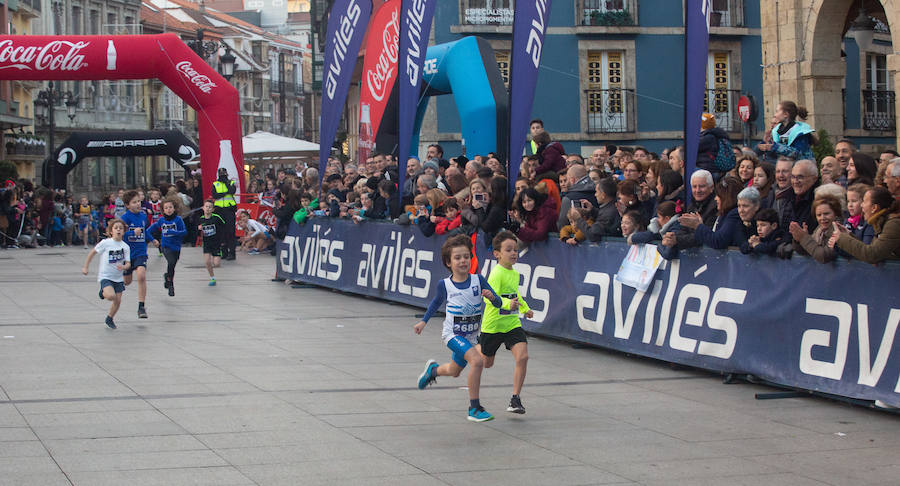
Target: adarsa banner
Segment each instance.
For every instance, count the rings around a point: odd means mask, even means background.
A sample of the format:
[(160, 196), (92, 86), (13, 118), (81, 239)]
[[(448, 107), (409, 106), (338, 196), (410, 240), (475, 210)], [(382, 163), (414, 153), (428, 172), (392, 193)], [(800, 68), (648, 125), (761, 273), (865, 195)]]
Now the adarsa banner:
[[(896, 294), (900, 264), (874, 266), (853, 261), (824, 265), (800, 256), (788, 261), (768, 257), (758, 258), (731, 251), (700, 249), (682, 252), (681, 259), (663, 263), (646, 293), (618, 283), (614, 277), (630, 246), (621, 241), (571, 247), (555, 239), (530, 245), (514, 267), (521, 274), (520, 293), (535, 313), (532, 319), (523, 319), (523, 327), (532, 333), (571, 340), (719, 372), (748, 373), (787, 386), (900, 406), (900, 344), (895, 339), (900, 318), (900, 300)], [(314, 219), (302, 226), (292, 223), (287, 236), (277, 245), (276, 272), (280, 277), (423, 307), (431, 301), (436, 283), (449, 274), (440, 261), (441, 237), (426, 238), (414, 227), (367, 222), (356, 225), (344, 220)], [(496, 263), (479, 233), (476, 252), (486, 277)], [(848, 274), (866, 285), (846, 286)]]

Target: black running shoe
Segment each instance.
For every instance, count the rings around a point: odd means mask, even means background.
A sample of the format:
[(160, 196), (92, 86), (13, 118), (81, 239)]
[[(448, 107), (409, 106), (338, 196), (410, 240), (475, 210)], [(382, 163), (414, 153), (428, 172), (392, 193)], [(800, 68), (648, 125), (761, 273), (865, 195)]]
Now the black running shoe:
[(113, 320), (113, 318), (109, 316), (107, 316), (105, 320), (105, 324), (110, 328), (112, 329), (116, 329), (117, 327)]
[(138, 318), (148, 318), (147, 312), (143, 306), (139, 306), (137, 312)]
[(169, 282), (168, 291), (168, 295), (172, 298), (175, 294), (174, 290), (174, 286), (172, 282)]
[(523, 406), (519, 397), (517, 396), (512, 396), (509, 405), (507, 409), (508, 412), (520, 414), (524, 414), (525, 410)]

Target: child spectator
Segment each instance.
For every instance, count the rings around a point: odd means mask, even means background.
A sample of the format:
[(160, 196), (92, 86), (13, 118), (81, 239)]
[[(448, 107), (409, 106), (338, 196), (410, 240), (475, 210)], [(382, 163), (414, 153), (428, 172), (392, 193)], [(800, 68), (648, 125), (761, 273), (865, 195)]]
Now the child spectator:
[(766, 208), (758, 211), (756, 215), (756, 224), (757, 234), (750, 236), (746, 242), (741, 244), (740, 251), (745, 254), (768, 255), (774, 256), (778, 246), (784, 242), (784, 231), (778, 227), (778, 216), (777, 211), (771, 208)]
[(462, 222), (459, 205), (455, 197), (451, 197), (443, 202), (443, 207), (445, 215), (444, 217), (436, 216), (432, 216), (431, 221), (436, 224), (435, 233), (439, 235), (445, 234), (457, 228), (459, 228)]
[(240, 214), (239, 226), (244, 232), (241, 245), (243, 249), (248, 250), (248, 255), (253, 255), (258, 254), (268, 248), (272, 240), (269, 230), (266, 226), (259, 222), (250, 218), (249, 213), (245, 211)]
[(641, 214), (637, 211), (631, 210), (622, 215), (621, 224), (621, 234), (626, 239), (633, 234), (640, 231), (644, 231), (645, 228)]
[(663, 235), (671, 231), (676, 231), (680, 229), (680, 225), (678, 225), (678, 216), (676, 213), (676, 203), (669, 201), (663, 201), (657, 205), (657, 216), (652, 219), (646, 231), (637, 231), (626, 237), (629, 244), (644, 244), (662, 240)]
[(760, 208), (766, 208), (773, 207), (776, 192), (774, 188), (775, 178), (775, 166), (767, 162), (762, 162), (754, 169), (753, 186), (759, 191), (761, 201)]
[(63, 219), (63, 213), (60, 211), (54, 211), (51, 221), (50, 230), (50, 246), (62, 247), (66, 245), (61, 241), (64, 235), (63, 230), (64, 230)]
[(202, 234), (203, 242), (203, 250), (204, 262), (210, 277), (209, 286), (216, 286), (216, 281), (213, 268), (220, 265), (222, 252), (220, 235), (225, 231), (226, 225), (224, 219), (219, 215), (214, 213), (214, 199), (205, 200), (202, 208), (203, 212), (198, 228)]
[[(574, 246), (586, 240), (588, 236), (579, 228), (578, 221), (584, 221), (587, 228), (591, 226), (595, 223), (591, 217), (592, 210), (582, 207), (573, 207), (568, 211), (569, 223), (561, 228), (559, 232), (560, 240), (572, 246)], [(575, 218), (573, 212), (575, 212), (579, 215)], [(580, 204), (583, 200), (576, 202)], [(574, 200), (572, 203), (575, 204)]]
[(158, 231), (160, 235), (159, 239), (154, 240), (154, 244), (161, 250), (167, 261), (167, 270), (164, 276), (164, 288), (168, 289), (168, 296), (174, 296), (174, 275), (175, 267), (179, 259), (183, 238), (187, 231), (184, 222), (175, 210), (180, 207), (181, 199), (177, 196), (172, 196), (161, 203), (163, 213), (160, 219), (151, 225), (146, 231), (151, 235)]
[(467, 382), (470, 401), (467, 420), (479, 422), (492, 420), (493, 416), (481, 406), (479, 396), (481, 377), (484, 365), (484, 356), (476, 346), (484, 307), (484, 299), (488, 299), (494, 307), (517, 311), (518, 301), (504, 301), (496, 294), (483, 276), (469, 273), (473, 251), (472, 241), (467, 236), (458, 235), (447, 239), (441, 249), (442, 262), (451, 272), (451, 276), (438, 282), (435, 295), (422, 320), (414, 326), (415, 333), (420, 335), (431, 317), (446, 300), (446, 314), (442, 331), (442, 341), (452, 352), (452, 360), (440, 366), (434, 359), (427, 361), (425, 369), (418, 379), (418, 388), (423, 389), (436, 381), (437, 376), (449, 376), (458, 377), (468, 363), (470, 369)]
[(874, 237), (874, 230), (872, 226), (868, 224), (863, 215), (862, 205), (865, 195), (872, 187), (864, 184), (853, 184), (848, 187), (847, 192), (847, 210), (849, 215), (844, 224), (844, 226), (850, 233), (855, 238), (866, 244), (870, 244)]
[(841, 201), (832, 195), (824, 195), (817, 198), (812, 205), (812, 210), (818, 224), (811, 236), (806, 224), (801, 225), (795, 221), (790, 223), (789, 230), (793, 238), (793, 250), (801, 254), (807, 254), (813, 257), (818, 263), (826, 263), (832, 261), (837, 257), (834, 249), (828, 246), (828, 241), (835, 230), (833, 223), (839, 220), (841, 213)]
[(91, 259), (97, 254), (101, 254), (98, 272), (98, 281), (100, 285), (99, 298), (111, 301), (111, 306), (104, 323), (111, 329), (117, 329), (113, 319), (119, 308), (125, 287), (123, 274), (130, 266), (130, 247), (123, 240), (126, 225), (122, 220), (114, 219), (109, 224), (110, 237), (98, 243), (89, 253), (81, 271), (84, 275), (88, 275)]
[(502, 231), (494, 237), (492, 242), (493, 254), (499, 263), (492, 268), (487, 283), (498, 292), (501, 298), (517, 303), (518, 311), (501, 309), (486, 305), (482, 322), (482, 326), (478, 349), (484, 356), (484, 368), (492, 368), (497, 351), (502, 343), (511, 352), (515, 363), (513, 381), (513, 391), (507, 411), (519, 414), (525, 413), (520, 396), (526, 373), (528, 360), (527, 339), (519, 318), (520, 312), (528, 319), (533, 318), (533, 313), (519, 294), (520, 275), (513, 267), (518, 259), (518, 242), (514, 234), (508, 231)]
[(436, 228), (436, 224), (431, 222), (432, 208), (426, 195), (420, 194), (414, 198), (414, 208), (415, 212), (414, 217), (412, 220), (420, 230), (424, 236), (429, 237), (435, 233)]

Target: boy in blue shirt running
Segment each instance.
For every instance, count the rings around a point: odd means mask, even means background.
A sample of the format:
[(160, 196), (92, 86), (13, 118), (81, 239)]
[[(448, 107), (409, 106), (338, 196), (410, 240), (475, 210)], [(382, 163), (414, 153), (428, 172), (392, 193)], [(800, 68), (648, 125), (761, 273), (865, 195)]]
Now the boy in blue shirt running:
[(153, 237), (146, 232), (147, 222), (147, 213), (143, 211), (141, 199), (138, 192), (134, 190), (129, 190), (123, 194), (123, 201), (127, 209), (126, 213), (121, 218), (128, 227), (123, 237), (130, 249), (131, 265), (124, 273), (124, 282), (127, 287), (136, 275), (138, 286), (138, 308), (137, 313), (139, 318), (148, 318), (145, 308), (145, 301), (147, 292), (146, 279), (147, 251), (147, 240), (153, 241)]
[(437, 286), (437, 291), (422, 320), (414, 326), (415, 333), (420, 335), (430, 318), (446, 300), (446, 317), (443, 324), (442, 341), (452, 352), (452, 361), (439, 366), (436, 360), (429, 360), (418, 381), (418, 388), (423, 389), (435, 381), (437, 376), (449, 376), (458, 377), (467, 364), (471, 366), (467, 380), (470, 402), (467, 420), (479, 422), (492, 420), (493, 416), (481, 406), (479, 398), (480, 381), (484, 365), (484, 357), (476, 346), (480, 328), (485, 299), (498, 308), (517, 309), (517, 302), (499, 298), (482, 275), (469, 273), (473, 249), (471, 240), (466, 235), (458, 235), (448, 239), (442, 246), (441, 253), (443, 264), (452, 272), (451, 276), (440, 281)]
[(147, 229), (147, 233), (153, 235), (160, 232), (160, 240), (154, 241), (155, 246), (160, 248), (167, 261), (167, 270), (164, 276), (164, 286), (168, 291), (168, 296), (174, 296), (174, 275), (175, 267), (179, 259), (183, 237), (187, 232), (185, 224), (181, 217), (176, 214), (176, 206), (180, 204), (180, 199), (167, 199), (162, 202), (162, 216)]

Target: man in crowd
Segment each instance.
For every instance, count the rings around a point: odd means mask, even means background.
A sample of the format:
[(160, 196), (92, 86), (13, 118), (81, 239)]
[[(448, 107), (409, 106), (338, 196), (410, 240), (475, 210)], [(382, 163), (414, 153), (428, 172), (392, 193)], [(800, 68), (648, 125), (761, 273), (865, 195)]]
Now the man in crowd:
[(608, 160), (608, 154), (605, 145), (593, 151), (589, 161), (591, 168), (595, 168), (600, 169), (605, 171)]
[(783, 209), (781, 207), (786, 199), (779, 196), (791, 188), (791, 175), (794, 163), (793, 159), (786, 157), (779, 157), (776, 163), (775, 172), (775, 182), (774, 186), (775, 192), (775, 198), (773, 207), (779, 214), (783, 214)]
[(668, 161), (670, 166), (672, 170), (677, 172), (684, 177), (685, 173), (685, 163), (683, 155), (683, 151), (682, 147), (677, 147), (668, 153)]
[(534, 136), (540, 131), (544, 131), (544, 125), (542, 119), (532, 119), (529, 124), (531, 141), (528, 145), (529, 150), (528, 154), (532, 155), (537, 153), (538, 145), (534, 140)]
[(879, 156), (879, 165), (888, 164), (896, 158), (900, 157), (897, 151), (890, 149), (882, 152)]
[(482, 169), (483, 165), (475, 160), (471, 160), (466, 164), (464, 172), (465, 177), (467, 182), (470, 182), (476, 178), (479, 170)]
[(835, 144), (835, 153), (834, 155), (840, 166), (840, 174), (834, 176), (834, 182), (846, 188), (847, 186), (847, 169), (850, 160), (855, 150), (855, 146), (852, 141), (846, 139), (842, 139)]
[(402, 193), (403, 204), (412, 204), (416, 191), (416, 178), (423, 172), (418, 157), (410, 157), (407, 162), (406, 172), (406, 176)]
[[(788, 228), (791, 222), (796, 222), (802, 225), (805, 223), (810, 234), (817, 226), (817, 221), (812, 212), (812, 203), (814, 199), (814, 190), (818, 185), (818, 170), (815, 162), (808, 160), (799, 160), (793, 166), (791, 174), (791, 188), (783, 192), (778, 197), (782, 202), (775, 207), (779, 212), (780, 227)], [(785, 237), (791, 238), (788, 232)]]
[(570, 209), (574, 207), (581, 208), (583, 199), (588, 201), (592, 207), (597, 207), (598, 203), (595, 193), (595, 186), (592, 180), (588, 176), (588, 172), (584, 165), (576, 164), (571, 166), (563, 177), (568, 178), (569, 188), (562, 199), (557, 224), (557, 228), (562, 228), (569, 223), (568, 213)]
[(900, 199), (900, 158), (894, 158), (889, 164), (886, 169), (884, 180), (884, 183), (895, 199)]
[(438, 163), (439, 166), (444, 167), (448, 166), (448, 162), (444, 158), (444, 152), (442, 146), (438, 144), (430, 144), (427, 149), (427, 155), (426, 160), (435, 159)]

